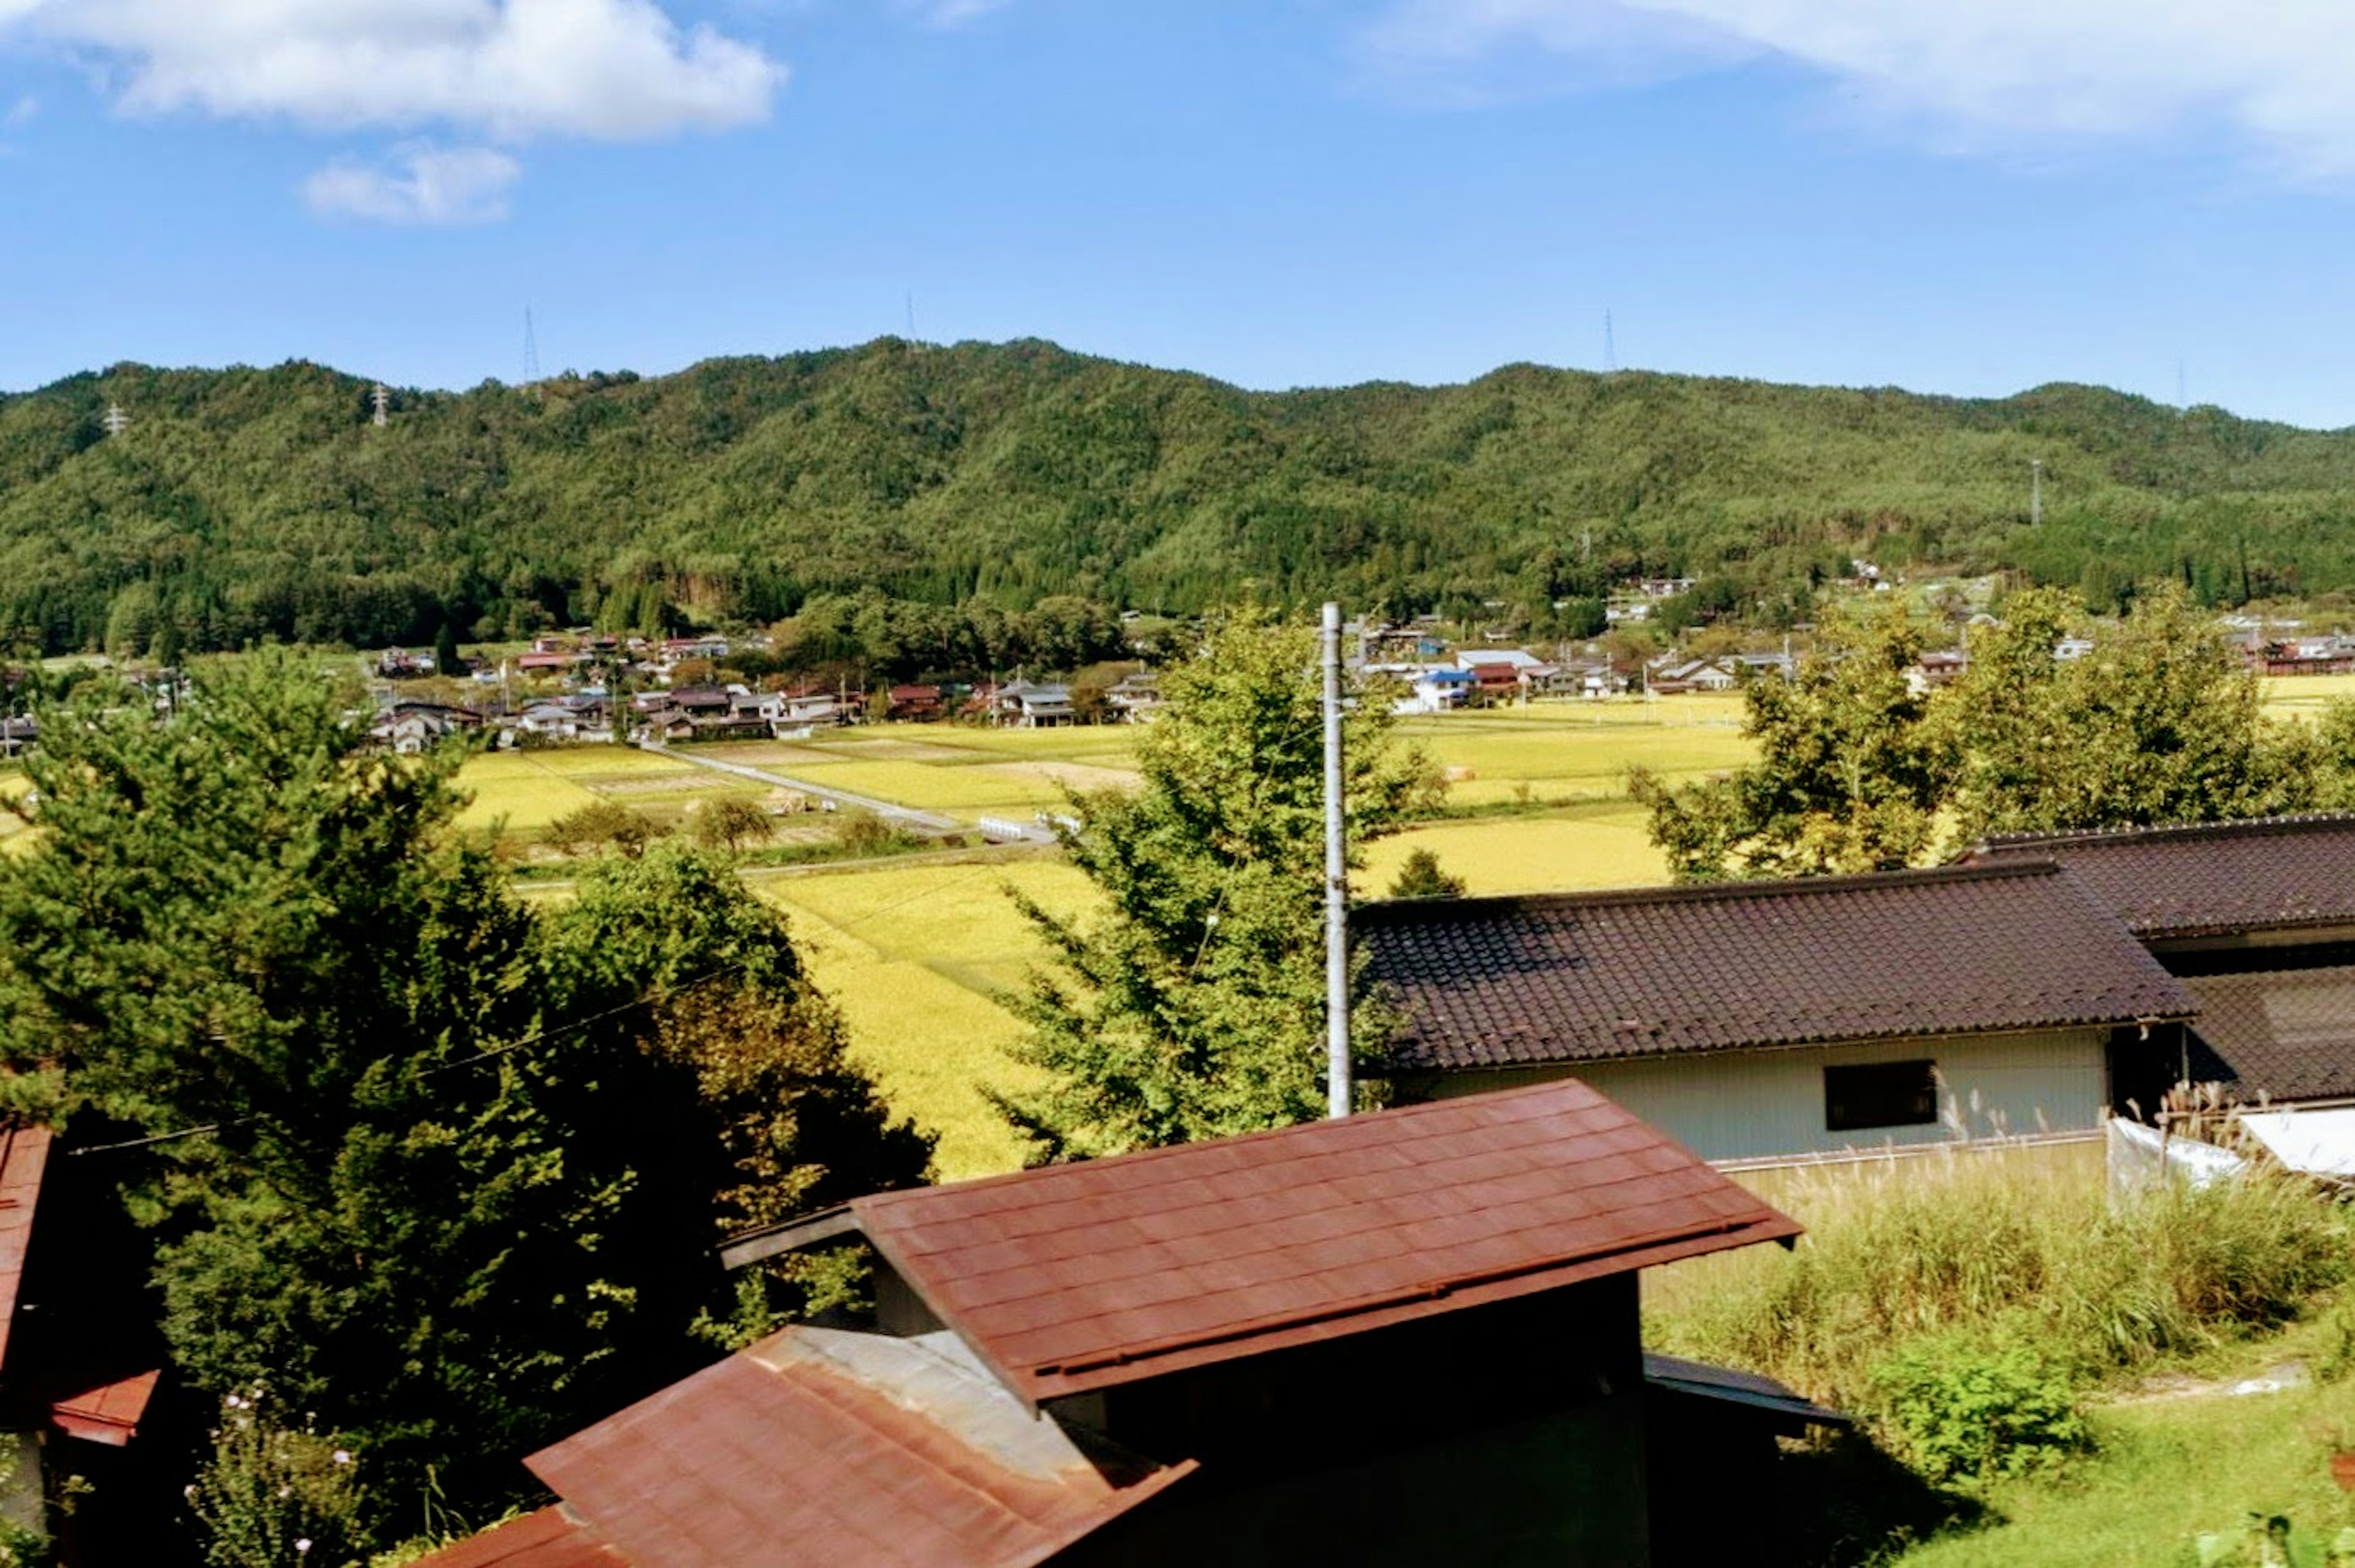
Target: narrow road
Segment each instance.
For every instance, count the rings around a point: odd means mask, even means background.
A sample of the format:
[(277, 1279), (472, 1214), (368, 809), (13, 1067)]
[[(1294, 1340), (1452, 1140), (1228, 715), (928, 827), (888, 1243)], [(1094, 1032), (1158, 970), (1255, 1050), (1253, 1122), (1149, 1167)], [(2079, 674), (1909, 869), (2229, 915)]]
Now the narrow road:
[(965, 825), (953, 818), (837, 789), (824, 784), (698, 753), (692, 747), (679, 748), (641, 741), (640, 748), (677, 761), (777, 787), (790, 789), (842, 805), (857, 807), (923, 833), (938, 836), (967, 831)]

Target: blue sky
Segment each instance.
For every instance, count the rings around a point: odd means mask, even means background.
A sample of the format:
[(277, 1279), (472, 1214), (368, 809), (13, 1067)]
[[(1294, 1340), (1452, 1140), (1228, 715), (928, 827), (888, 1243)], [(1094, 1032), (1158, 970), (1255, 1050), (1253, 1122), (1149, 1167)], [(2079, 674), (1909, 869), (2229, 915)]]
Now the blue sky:
[(1607, 312), (1623, 366), (1989, 396), (2067, 379), (2318, 426), (2355, 424), (2355, 313), (2346, 309), (2355, 239), (2355, 36), (2328, 0), (1975, 0), (1966, 7), (1894, 0), (0, 0), (0, 388), (17, 389), (120, 360), (210, 365), (308, 357), (408, 386), (518, 379), (527, 307), (544, 368), (671, 370), (708, 356), (850, 344), (906, 327), (931, 340), (1024, 336), (1269, 388), (1370, 380), (1458, 381), (1510, 360), (1602, 368)]

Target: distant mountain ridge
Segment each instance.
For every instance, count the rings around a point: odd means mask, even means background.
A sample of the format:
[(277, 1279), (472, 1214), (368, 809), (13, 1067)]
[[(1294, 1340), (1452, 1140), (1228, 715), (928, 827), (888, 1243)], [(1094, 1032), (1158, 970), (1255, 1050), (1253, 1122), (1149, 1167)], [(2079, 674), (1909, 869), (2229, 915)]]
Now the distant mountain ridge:
[[(668, 377), (560, 375), (531, 387), (394, 392), (389, 426), (372, 426), (368, 381), (301, 361), (267, 369), (168, 370), (125, 365), (0, 399), (0, 637), (48, 649), (229, 646), (260, 636), (422, 642), (446, 619), (470, 637), (570, 623), (788, 614), (812, 595), (874, 589), (905, 599), (1018, 607), (1060, 593), (1176, 613), (1251, 593), (1289, 603), (1337, 594), (1358, 605), (1519, 609), (1539, 619), (1640, 571), (1702, 577), (1717, 603), (1768, 618), (1798, 613), (1809, 586), (1857, 554), (2019, 572), (2104, 595), (2140, 577), (2178, 576), (2211, 602), (2355, 587), (2355, 432), (2314, 432), (2064, 383), (1995, 400), (1513, 364), (1462, 385), (1248, 392), (1200, 376), (1088, 357), (1038, 341), (934, 347), (886, 338), (856, 348), (709, 361)], [(2029, 473), (2042, 461), (2045, 521), (2029, 522)], [(104, 432), (110, 404), (129, 416), (122, 435)]]

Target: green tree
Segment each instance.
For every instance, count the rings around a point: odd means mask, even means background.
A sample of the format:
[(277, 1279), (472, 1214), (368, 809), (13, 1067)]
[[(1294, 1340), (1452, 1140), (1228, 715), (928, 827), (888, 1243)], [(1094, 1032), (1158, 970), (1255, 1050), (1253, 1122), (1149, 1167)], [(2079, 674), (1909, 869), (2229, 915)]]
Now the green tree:
[(775, 831), (776, 822), (757, 802), (726, 795), (705, 803), (692, 816), (692, 832), (697, 844), (733, 855), (748, 845), (769, 838)]
[(2126, 619), (2090, 624), (2090, 650), (2071, 660), (2054, 656), (2082, 614), (2058, 592), (2029, 589), (2008, 597), (2004, 624), (1977, 630), (1965, 677), (1929, 698), (1904, 678), (1919, 650), (1918, 636), (1896, 607), (1864, 623), (1834, 621), (1789, 687), (1768, 681), (1751, 686), (1745, 731), (1760, 743), (1760, 760), (1725, 777), (1677, 790), (1640, 774), (1632, 788), (1651, 811), (1651, 832), (1681, 879), (1892, 869), (2002, 832), (2041, 832), (2255, 816), (2354, 796), (2355, 719), (2328, 718), (2320, 734), (2264, 717), (2254, 679), (2233, 666), (2218, 630), (2176, 584), (2141, 592)]
[(1425, 847), (1417, 847), (1409, 853), (1385, 895), (1391, 900), (1412, 900), (1460, 898), (1465, 893), (1465, 885), (1462, 880), (1444, 871), (1433, 852)]
[(1903, 867), (1930, 847), (1947, 772), (1941, 736), (1926, 720), (1930, 703), (1907, 677), (1922, 650), (1921, 637), (1898, 604), (1826, 621), (1817, 644), (1789, 679), (1754, 678), (1745, 687), (1744, 734), (1758, 743), (1759, 761), (1729, 775), (1675, 790), (1641, 769), (1631, 777), (1631, 793), (1650, 810), (1650, 830), (1681, 880), (1866, 871)]
[[(1029, 1030), (1018, 1054), (1048, 1073), (1046, 1087), (998, 1101), (1041, 1160), (1088, 1157), (1284, 1125), (1321, 1114), (1324, 1106), (1322, 720), (1315, 633), (1246, 610), (1231, 616), (1163, 677), (1164, 710), (1137, 742), (1142, 788), (1072, 793), (1073, 828), (1062, 834), (1071, 857), (1100, 895), (1094, 918), (1068, 919), (1016, 896), (1055, 955), (1018, 1005)], [(1386, 694), (1372, 689), (1348, 713), (1345, 750), (1351, 864), (1366, 842), (1392, 830), (1436, 792), (1432, 769), (1418, 752), (1394, 743)], [(1362, 1051), (1380, 1041), (1388, 1021), (1371, 1006), (1359, 1008), (1353, 1033)]]
[(434, 645), (436, 673), (445, 677), (455, 677), (464, 674), (464, 665), (460, 653), (454, 624), (445, 617), (437, 628)]
[(2327, 760), (2310, 731), (2264, 717), (2255, 677), (2235, 667), (2218, 628), (2177, 584), (2164, 583), (2138, 596), (2126, 619), (2091, 624), (2091, 650), (2076, 659), (2056, 660), (2052, 652), (2076, 622), (2060, 593), (2035, 590), (2009, 596), (2004, 624), (1980, 628), (1971, 642), (1972, 663), (1963, 677), (1939, 696), (1937, 722), (1957, 763), (1951, 780), (1959, 844), (1990, 833), (2062, 830), (2243, 817), (2305, 808), (2316, 802)]
[(860, 1183), (922, 1172), (922, 1145), (883, 1126), (868, 1089), (839, 1060), (839, 1025), (800, 976), (783, 929), (716, 866), (687, 850), (591, 869), (574, 910), (542, 918), (517, 900), (489, 854), (454, 833), (453, 754), (400, 760), (371, 753), (343, 694), (290, 656), (266, 655), (197, 671), (193, 697), (175, 717), (101, 689), (42, 711), (44, 747), (27, 764), (40, 796), (34, 849), (0, 862), (0, 1039), (13, 1098), (69, 1121), (90, 1115), (166, 1140), (111, 1155), (138, 1213), (155, 1222), (165, 1328), (184, 1374), (216, 1393), (260, 1387), (351, 1439), (386, 1507), (413, 1499), (430, 1465), (456, 1501), (513, 1495), (516, 1456), (681, 1373), (703, 1354), (689, 1331), (728, 1292), (712, 1255), (712, 1232), (824, 1188), (813, 1164)]

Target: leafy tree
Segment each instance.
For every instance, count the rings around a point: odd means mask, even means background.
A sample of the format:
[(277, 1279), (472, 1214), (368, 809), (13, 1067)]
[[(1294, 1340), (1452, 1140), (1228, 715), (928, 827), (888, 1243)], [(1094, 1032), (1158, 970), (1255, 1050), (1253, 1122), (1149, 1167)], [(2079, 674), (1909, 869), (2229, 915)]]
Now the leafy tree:
[(1465, 885), (1462, 880), (1444, 871), (1433, 852), (1425, 847), (1417, 847), (1410, 852), (1385, 895), (1392, 900), (1451, 899), (1465, 896)]
[(465, 673), (453, 624), (446, 618), (441, 622), (435, 635), (434, 650), (436, 673), (446, 677), (455, 677)]
[(775, 830), (775, 820), (756, 802), (729, 795), (706, 802), (692, 816), (692, 831), (697, 844), (733, 855), (746, 846), (770, 837)]
[(1681, 879), (1895, 869), (1931, 858), (1940, 843), (1965, 847), (1991, 833), (2054, 831), (2260, 816), (2354, 796), (2355, 718), (2329, 715), (2319, 735), (2263, 716), (2254, 678), (2235, 668), (2215, 626), (2173, 583), (2140, 594), (2126, 619), (2091, 625), (2091, 651), (2067, 661), (2054, 656), (2078, 614), (2058, 591), (2029, 590), (2009, 596), (2004, 624), (1977, 631), (1966, 676), (1931, 698), (1912, 690), (1904, 676), (1920, 649), (1917, 635), (1896, 607), (1867, 623), (1833, 622), (1790, 686), (1766, 681), (1751, 686), (1745, 731), (1760, 742), (1760, 761), (1725, 777), (1677, 790), (1640, 775), (1633, 788), (1652, 811), (1651, 832)]
[(1681, 880), (1893, 869), (1927, 851), (1948, 775), (1942, 740), (1926, 720), (1929, 701), (1906, 679), (1923, 646), (1901, 605), (1859, 614), (1827, 619), (1817, 645), (1789, 679), (1754, 678), (1745, 687), (1744, 733), (1759, 744), (1759, 761), (1727, 776), (1674, 790), (1641, 769), (1631, 779), (1631, 791), (1651, 812), (1651, 832)]
[(578, 855), (611, 848), (630, 858), (643, 854), (647, 846), (665, 836), (666, 828), (651, 818), (614, 801), (600, 798), (550, 821), (542, 831), (546, 841), (565, 853)]
[[(1164, 710), (1137, 743), (1141, 789), (1073, 792), (1066, 847), (1102, 900), (1094, 919), (1068, 919), (1015, 895), (1054, 953), (1055, 969), (1037, 974), (1018, 1007), (1030, 1030), (1018, 1054), (1049, 1073), (1044, 1089), (1000, 1098), (1000, 1107), (1046, 1160), (1155, 1147), (1287, 1124), (1321, 1114), (1324, 1013), (1321, 682), (1314, 633), (1245, 610), (1216, 627), (1195, 653), (1163, 676)], [(1365, 843), (1395, 828), (1437, 788), (1425, 759), (1391, 740), (1389, 704), (1371, 690), (1348, 713), (1345, 750), (1351, 864)], [(1387, 1022), (1370, 1005), (1358, 1010), (1353, 1032), (1360, 1051), (1374, 1047)]]
[(922, 1142), (884, 1126), (869, 1089), (841, 1061), (839, 1025), (801, 976), (782, 926), (711, 863), (683, 848), (590, 869), (575, 909), (545, 918), (518, 902), (489, 855), (453, 832), (454, 754), (400, 760), (370, 752), (342, 694), (291, 656), (266, 655), (196, 672), (194, 696), (175, 717), (101, 689), (42, 711), (44, 746), (27, 764), (40, 795), (35, 848), (0, 863), (0, 1045), (14, 1098), (66, 1119), (92, 1115), (165, 1140), (112, 1155), (136, 1212), (155, 1224), (165, 1329), (180, 1369), (198, 1386), (223, 1393), (259, 1388), (350, 1438), (382, 1505), (407, 1501), (432, 1466), (454, 1500), (513, 1495), (515, 1456), (681, 1373), (703, 1354), (688, 1332), (728, 1292), (712, 1256), (712, 1232), (843, 1180), (886, 1185), (922, 1171)]
[(2169, 582), (2139, 596), (2125, 620), (2094, 624), (2091, 652), (2069, 661), (2052, 656), (2073, 622), (2059, 593), (2033, 590), (2010, 596), (2002, 625), (1982, 627), (1971, 642), (1971, 667), (1939, 700), (1939, 722), (1959, 763), (1953, 781), (1960, 842), (1999, 832), (2062, 830), (2259, 816), (2313, 805), (2320, 758), (2308, 731), (2265, 719), (2255, 677), (2234, 666), (2217, 626), (2178, 586)]

